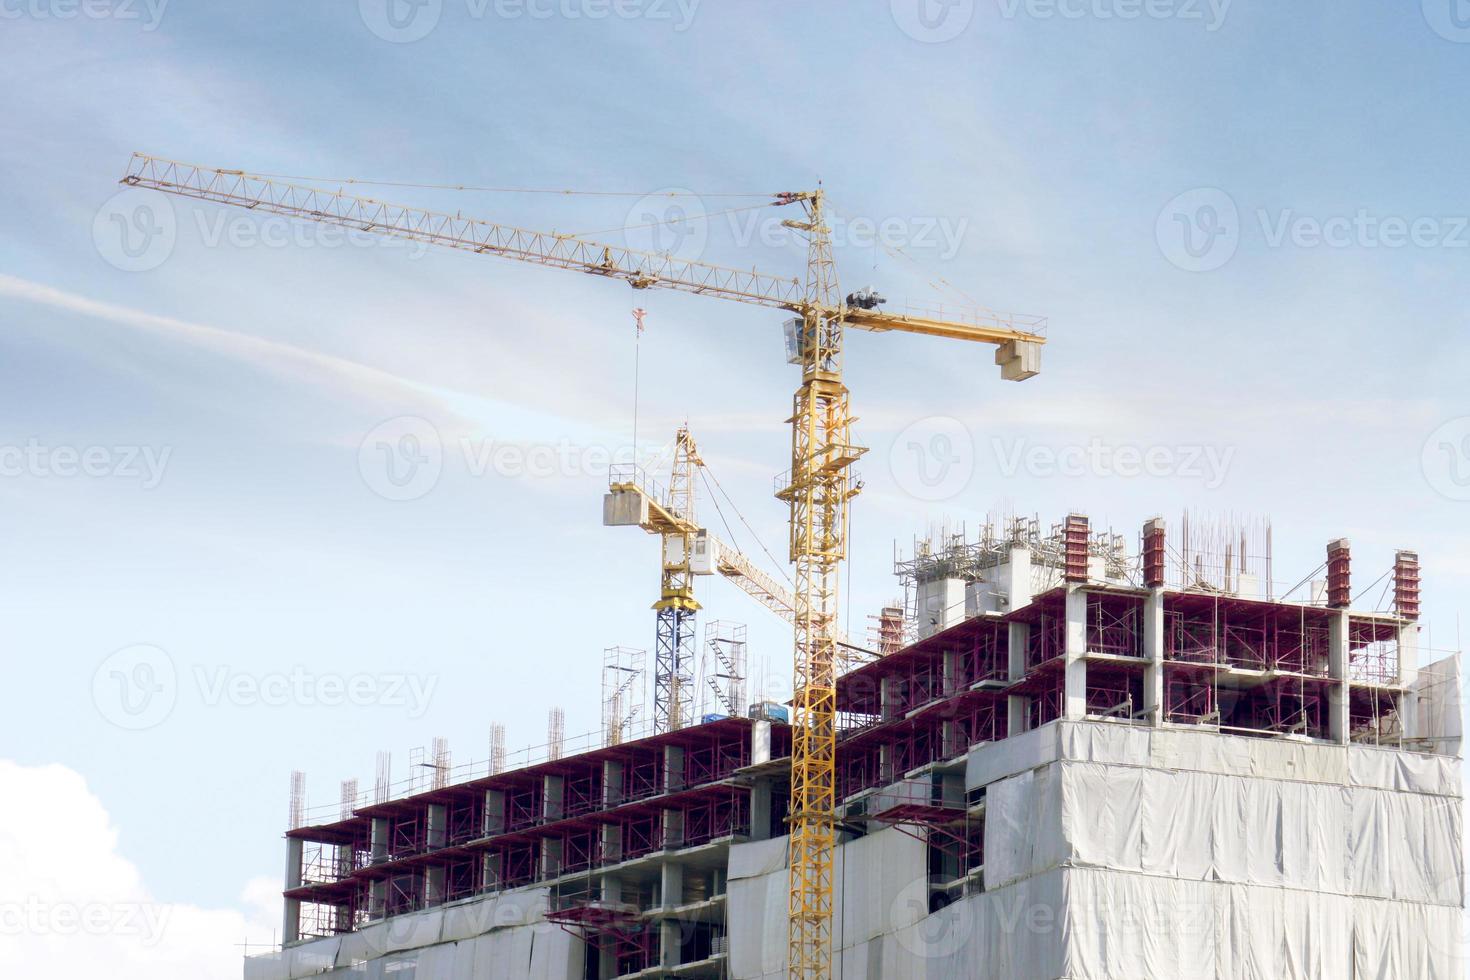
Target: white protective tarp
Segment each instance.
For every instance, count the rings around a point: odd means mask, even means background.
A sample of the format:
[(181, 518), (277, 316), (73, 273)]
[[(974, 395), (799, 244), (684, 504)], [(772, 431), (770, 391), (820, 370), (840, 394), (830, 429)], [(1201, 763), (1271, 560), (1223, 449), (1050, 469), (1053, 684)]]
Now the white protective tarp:
[(999, 780), (1055, 761), (1058, 757), (1059, 723), (1052, 723), (1028, 732), (998, 741), (975, 746), (966, 758), (966, 786), (971, 789), (988, 785)]
[(1065, 908), (1062, 871), (1057, 870), (1019, 881), (997, 891), (968, 896), (883, 939), (883, 980), (956, 980), (960, 978), (992, 978), (1008, 980), (1054, 980), (1065, 975)]
[(837, 884), (834, 947), (839, 949), (862, 943), (916, 922), (928, 914), (926, 847), (920, 840), (897, 829), (886, 829), (838, 847), (834, 859), (834, 880)]
[(733, 881), (768, 874), (785, 867), (788, 857), (789, 837), (781, 836), (774, 839), (731, 845), (728, 858), (728, 880)]
[(1056, 867), (1064, 857), (1057, 764), (1053, 764), (990, 784), (986, 792), (986, 818), (984, 836), (986, 890), (993, 890), (1011, 882)]
[(585, 943), (575, 938), (566, 930), (547, 924), (535, 927), (522, 927), (522, 931), (530, 931), (533, 935), (529, 980), (578, 980), (583, 974)]
[(1418, 703), (1418, 735), (1433, 740), (1434, 751), (1457, 757), (1461, 752), (1465, 696), (1459, 655), (1452, 655), (1420, 669), (1414, 688)]
[(292, 979), (316, 976), (331, 970), (336, 964), (341, 941), (340, 937), (330, 937), (294, 947), (287, 951), (287, 962), (288, 974)]

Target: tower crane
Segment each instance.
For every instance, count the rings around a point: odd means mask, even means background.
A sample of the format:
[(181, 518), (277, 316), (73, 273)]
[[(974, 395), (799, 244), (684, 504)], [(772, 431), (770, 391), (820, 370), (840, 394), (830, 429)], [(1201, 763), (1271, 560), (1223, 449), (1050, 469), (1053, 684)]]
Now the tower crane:
[(795, 617), (790, 815), (789, 975), (804, 980), (831, 977), (835, 831), (836, 645), (832, 630), (837, 621), (839, 568), (846, 555), (849, 504), (858, 491), (849, 468), (866, 451), (854, 443), (848, 390), (843, 381), (843, 344), (847, 327), (877, 332), (895, 331), (993, 344), (1003, 379), (1022, 381), (1038, 373), (1044, 319), (1003, 314), (879, 310), (879, 296), (855, 293), (845, 301), (839, 290), (823, 189), (775, 193), (770, 204), (801, 210), (782, 224), (806, 236), (808, 252), (804, 279), (770, 275), (384, 202), (234, 169), (209, 168), (134, 153), (120, 183), (169, 194), (621, 280), (636, 289), (665, 288), (778, 309), (795, 314), (785, 325), (789, 361), (800, 366), (801, 377), (791, 412), (791, 460), (776, 495), (789, 506), (789, 557), (794, 566)]
[[(609, 472), (609, 491), (604, 498), (603, 521), (607, 526), (637, 526), (661, 539), (662, 592), (656, 605), (655, 717), (657, 730), (668, 731), (688, 721), (686, 697), (692, 684), (693, 618), (700, 606), (693, 593), (696, 576), (720, 574), (789, 623), (795, 624), (796, 599), (794, 595), (743, 553), (697, 523), (695, 476), (705, 465), (687, 424), (676, 431), (669, 487), (664, 491), (635, 464), (615, 464)], [(864, 661), (875, 653), (852, 642), (834, 624), (833, 635), (844, 661)]]

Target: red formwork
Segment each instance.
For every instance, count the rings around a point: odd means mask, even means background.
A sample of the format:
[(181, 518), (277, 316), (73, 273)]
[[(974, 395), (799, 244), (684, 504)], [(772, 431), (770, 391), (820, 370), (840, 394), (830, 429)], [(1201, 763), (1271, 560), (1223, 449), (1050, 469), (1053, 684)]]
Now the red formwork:
[(1349, 736), (1352, 741), (1370, 744), (1399, 744), (1404, 736), (1399, 714), (1400, 692), (1380, 687), (1354, 685), (1349, 689)]
[[(287, 894), (310, 906), (321, 905), (347, 910), (336, 914), (345, 922), (359, 921), (371, 914), (398, 914), (435, 903), (591, 871), (611, 863), (638, 858), (663, 849), (749, 832), (748, 788), (732, 783), (737, 771), (750, 764), (751, 722), (742, 718), (722, 720), (367, 807), (344, 821), (290, 832), (312, 847), (312, 860), (304, 863), (308, 879)], [(504, 825), (492, 833), (485, 828), (486, 794), (491, 789), (503, 795)], [(622, 798), (604, 792), (606, 763), (620, 764)], [(375, 863), (370, 842), (374, 818), (386, 825), (385, 851)], [(666, 838), (666, 811), (682, 812), (684, 831), (678, 841)], [(772, 726), (772, 752), (788, 753), (790, 738), (784, 725)], [(444, 807), (444, 834), (429, 834), (430, 807)], [(384, 896), (380, 909), (369, 910), (366, 903), (375, 882)], [(312, 912), (325, 923), (327, 913)], [(609, 840), (620, 845), (607, 852)]]
[(980, 689), (967, 691), (952, 698), (933, 701), (921, 711), (855, 731), (839, 742), (837, 750), (837, 795), (841, 800), (891, 782), (914, 769), (951, 758), (980, 743), (999, 740), (1007, 735), (1004, 691)]
[(1034, 598), (1032, 603), (1008, 617), (1010, 621), (1028, 624), (1025, 662), (1028, 671), (1033, 671), (1051, 662), (1064, 658), (1066, 654), (1066, 609), (1065, 590), (1055, 589)]
[(600, 955), (606, 951), (613, 959), (617, 977), (637, 973), (657, 967), (660, 947), (658, 926), (640, 920), (637, 908), (629, 904), (603, 902), (587, 887), (572, 894), (552, 892), (545, 918), (585, 942), (590, 953)]
[(450, 846), (465, 844), (482, 837), (484, 832), (485, 808), (483, 794), (475, 794), (466, 798), (455, 800), (446, 807), (447, 823), (447, 842)]
[(992, 682), (1002, 682), (1008, 680), (1009, 662), (1009, 631), (1007, 623), (975, 619), (977, 627), (970, 632), (968, 644), (958, 647), (962, 653), (963, 683), (968, 686)]
[(956, 858), (967, 872), (983, 860), (983, 830), (978, 836), (973, 832), (980, 821), (971, 819), (963, 803), (942, 799), (938, 787), (927, 781), (905, 781), (885, 791), (875, 798), (875, 812), (868, 818), (876, 823), (892, 827), (926, 844), (933, 849)]
[(1331, 682), (1301, 678), (1277, 678), (1256, 688), (1237, 693), (1238, 702), (1229, 714), (1223, 713), (1222, 727), (1278, 734), (1293, 734), (1320, 739), (1328, 736), (1327, 690)]
[(1164, 694), (1163, 717), (1167, 723), (1196, 725), (1218, 720), (1217, 714), (1218, 704), (1215, 696), (1217, 675), (1213, 667), (1199, 667), (1188, 664), (1166, 663), (1164, 667)]
[(1131, 719), (1142, 708), (1144, 679), (1144, 669), (1110, 664), (1105, 665), (1095, 662), (1087, 664), (1086, 709), (1087, 714)]
[(1318, 608), (1194, 593), (1170, 593), (1165, 596), (1165, 628), (1164, 657), (1170, 661), (1220, 665), (1244, 669), (1293, 673), (1327, 677), (1332, 612)]
[(733, 790), (722, 798), (718, 796), (709, 797), (693, 804), (683, 811), (684, 825), (681, 846), (696, 846), (737, 835), (749, 835), (750, 808), (748, 795), (737, 790)]
[[(889, 717), (907, 712), (979, 683), (1005, 681), (1009, 670), (1008, 617), (974, 617), (841, 676), (838, 680), (838, 710), (855, 719), (868, 719), (870, 724), (882, 719), (885, 681), (890, 692)], [(955, 655), (959, 669), (946, 686), (945, 661), (947, 654)]]
[(1144, 598), (1136, 596), (1094, 592), (1087, 595), (1087, 652), (1138, 659), (1144, 656), (1143, 637)]
[(1350, 617), (1348, 648), (1349, 677), (1355, 683), (1377, 685), (1391, 685), (1397, 683), (1399, 672), (1399, 648), (1400, 626), (1395, 622), (1363, 617)]

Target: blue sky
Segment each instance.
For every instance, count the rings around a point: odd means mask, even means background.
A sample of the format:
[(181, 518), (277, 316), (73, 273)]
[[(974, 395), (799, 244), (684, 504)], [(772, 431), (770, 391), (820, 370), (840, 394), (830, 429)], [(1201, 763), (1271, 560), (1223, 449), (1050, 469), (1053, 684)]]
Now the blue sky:
[[(504, 722), (512, 747), (544, 742), (547, 708), (564, 705), (573, 733), (596, 727), (601, 649), (651, 645), (658, 562), (651, 538), (600, 526), (600, 451), (629, 443), (633, 397), (632, 305), (650, 311), (640, 361), (640, 442), (660, 444), (687, 418), (720, 480), (773, 551), (783, 540), (784, 511), (769, 490), (785, 463), (792, 370), (781, 360), (779, 315), (490, 259), (338, 240), (180, 200), (148, 213), (174, 229), (136, 262), (121, 251), (118, 225), (140, 214), (116, 185), (131, 152), (295, 176), (635, 192), (688, 189), (691, 215), (750, 204), (720, 195), (825, 186), (844, 221), (837, 255), (844, 284), (921, 302), (941, 279), (988, 306), (1050, 317), (1044, 374), (1020, 386), (1000, 383), (989, 350), (892, 335), (850, 337), (847, 374), (868, 455), (853, 525), (852, 630), (894, 595), (893, 547), (941, 520), (975, 523), (998, 508), (1058, 519), (1077, 508), (1131, 536), (1150, 515), (1198, 511), (1274, 518), (1278, 577), (1294, 582), (1319, 564), (1328, 539), (1350, 536), (1365, 587), (1403, 546), (1422, 552), (1430, 646), (1450, 650), (1470, 603), (1470, 463), (1464, 174), (1470, 14), (1451, 3), (992, 1), (916, 4), (628, 2), (609, 17), (595, 0), (523, 4), (441, 0), (387, 21), (383, 3), (219, 5), (100, 2), (78, 17), (64, 0), (0, 0), (0, 133), (0, 446), (105, 447), (96, 476), (63, 476), (28, 464), (0, 479), (1, 583), (11, 696), (0, 719), (1, 757), (76, 770), (110, 814), (117, 845), (160, 901), (235, 908), (248, 881), (278, 877), (289, 771), (307, 770), (312, 804), (335, 802), (339, 778), (371, 780), (376, 750), (391, 749), (401, 779), (410, 748), (447, 735), (457, 760), (483, 759), (489, 723)], [(663, 200), (381, 188), (367, 193), (527, 226), (689, 251), (713, 261), (799, 275), (803, 250), (770, 230), (779, 211), (723, 213), (658, 234), (635, 226)], [(425, 418), (446, 449), (438, 482), (417, 500), (385, 500), (364, 476), (362, 443), (382, 422)], [(173, 673), (169, 712), (142, 732), (122, 729), (106, 707), (110, 655), (143, 644), (162, 650)], [(413, 677), (429, 689), (423, 704), (326, 705), (295, 692), (273, 704), (257, 687), (303, 671), (316, 678)], [(785, 676), (789, 633), (736, 590), (701, 582), (709, 617), (749, 623), (754, 657)], [(1044, 458), (1094, 445), (1165, 450), (1165, 474), (1130, 477), (1105, 464), (1057, 475)], [(570, 452), (552, 476), (475, 474), (461, 442)], [(916, 473), (937, 433), (959, 474), (937, 500)]]

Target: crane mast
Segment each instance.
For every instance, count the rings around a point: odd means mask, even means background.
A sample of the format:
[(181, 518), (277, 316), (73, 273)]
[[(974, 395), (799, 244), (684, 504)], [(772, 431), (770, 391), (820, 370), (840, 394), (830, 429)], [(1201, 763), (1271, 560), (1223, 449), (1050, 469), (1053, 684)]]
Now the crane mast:
[(849, 468), (865, 451), (852, 442), (848, 392), (842, 380), (843, 317), (821, 190), (785, 196), (801, 202), (806, 219), (782, 222), (808, 236), (806, 307), (799, 328), (800, 386), (794, 395), (790, 481), (777, 495), (790, 505), (790, 556), (795, 572), (795, 644), (790, 826), (789, 967), (793, 978), (831, 977), (834, 849), (835, 845), (836, 645), (831, 632), (838, 622), (839, 566), (846, 554), (848, 507), (855, 492)]
[[(848, 391), (843, 382), (843, 344), (845, 328), (901, 332), (995, 344), (997, 364), (1006, 380), (1024, 380), (1038, 373), (1044, 318), (982, 312), (880, 311), (871, 303), (849, 306), (839, 292), (822, 189), (774, 195), (773, 205), (800, 205), (804, 217), (782, 222), (808, 237), (806, 282), (580, 239), (383, 202), (229, 169), (208, 168), (135, 153), (120, 183), (185, 197), (621, 280), (638, 289), (663, 288), (791, 311), (799, 318), (790, 325), (801, 376), (791, 415), (791, 467), (776, 496), (789, 504), (790, 558), (794, 566), (794, 689), (789, 916), (789, 975), (800, 980), (827, 980), (831, 975), (835, 828), (836, 648), (840, 564), (846, 555), (849, 504), (857, 491), (849, 468), (865, 451), (852, 440)], [(683, 535), (683, 559), (671, 561), (666, 548), (659, 614), (659, 683), (667, 685), (668, 724), (681, 725), (687, 660), (694, 651), (693, 618), (696, 609), (688, 570), (690, 537)], [(691, 439), (685, 439), (685, 464), (691, 478), (698, 454)], [(689, 480), (687, 505), (692, 508), (693, 479)]]
[(670, 510), (684, 521), (684, 526), (671, 528), (663, 533), (661, 596), (656, 605), (655, 684), (655, 723), (659, 731), (674, 731), (689, 723), (685, 702), (692, 704), (694, 681), (693, 660), (695, 653), (695, 618), (699, 605), (694, 594), (693, 548), (695, 535), (688, 528), (696, 524), (695, 503), (696, 468), (703, 464), (688, 426), (679, 429), (676, 435), (668, 501)]

